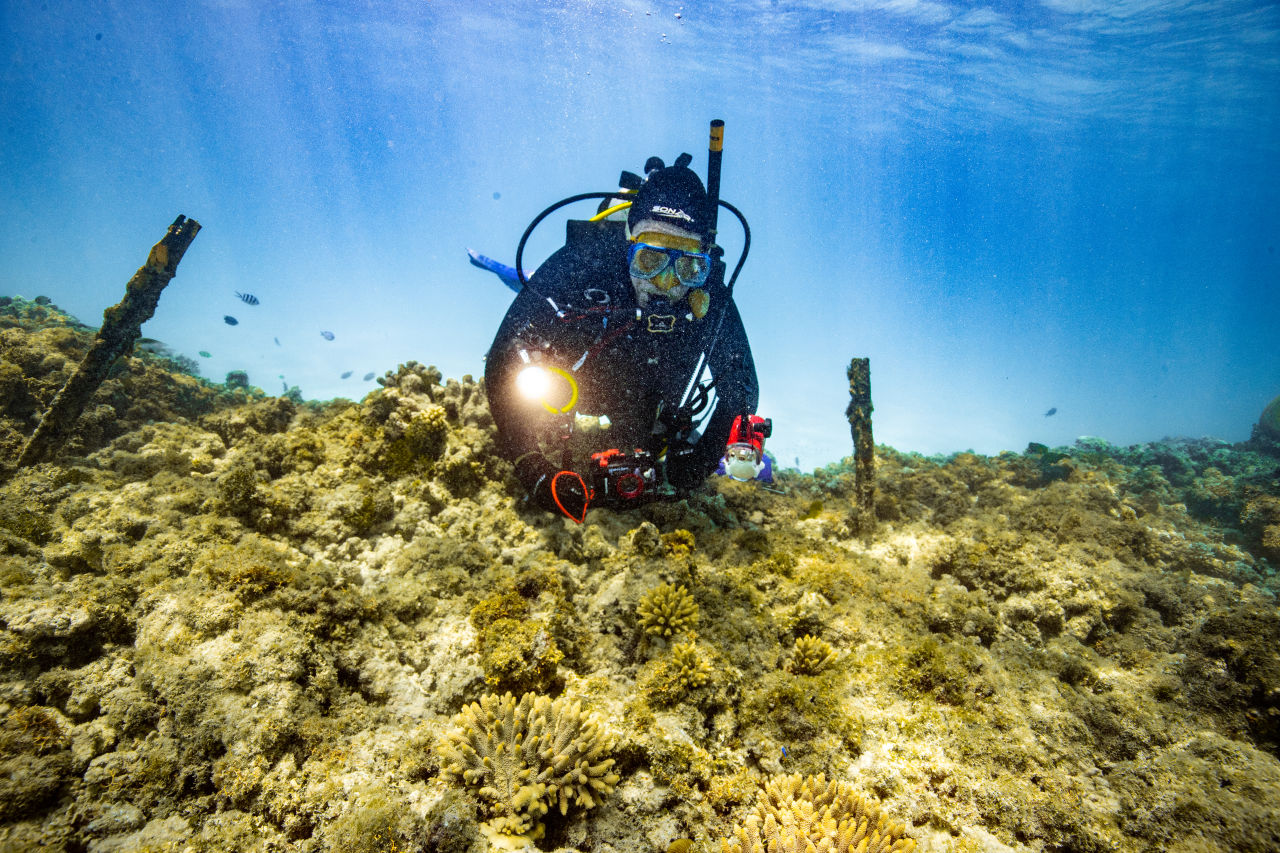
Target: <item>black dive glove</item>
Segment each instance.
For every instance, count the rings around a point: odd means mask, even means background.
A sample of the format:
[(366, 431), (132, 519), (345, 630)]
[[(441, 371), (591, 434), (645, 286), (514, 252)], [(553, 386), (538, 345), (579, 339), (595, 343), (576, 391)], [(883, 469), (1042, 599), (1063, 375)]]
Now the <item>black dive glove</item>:
[(581, 476), (572, 471), (556, 469), (541, 454), (530, 454), (520, 459), (515, 466), (517, 475), (525, 485), (534, 504), (547, 511), (561, 514), (579, 524), (583, 522), (590, 499), (590, 491)]
[(694, 452), (694, 448), (684, 448), (678, 451), (668, 451), (666, 459), (666, 473), (667, 481), (680, 495), (684, 496), (692, 492), (704, 483), (710, 471), (704, 470)]

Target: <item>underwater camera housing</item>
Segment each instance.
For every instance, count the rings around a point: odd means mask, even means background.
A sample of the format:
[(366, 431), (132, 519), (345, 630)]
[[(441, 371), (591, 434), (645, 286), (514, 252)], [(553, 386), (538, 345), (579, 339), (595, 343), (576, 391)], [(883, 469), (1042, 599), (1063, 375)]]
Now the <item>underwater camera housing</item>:
[(595, 503), (614, 506), (630, 504), (655, 497), (655, 488), (658, 482), (658, 477), (652, 454), (639, 449), (631, 454), (625, 454), (615, 448), (591, 454), (591, 477)]

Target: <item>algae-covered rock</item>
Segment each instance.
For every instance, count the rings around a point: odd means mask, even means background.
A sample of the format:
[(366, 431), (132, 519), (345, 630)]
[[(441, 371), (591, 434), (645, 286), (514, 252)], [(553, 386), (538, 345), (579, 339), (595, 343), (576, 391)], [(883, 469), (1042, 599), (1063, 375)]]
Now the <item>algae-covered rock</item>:
[(69, 727), (57, 711), (38, 706), (18, 706), (9, 711), (0, 722), (0, 822), (37, 814), (53, 806), (73, 777), (73, 763), (70, 751)]
[(1254, 438), (1268, 440), (1273, 442), (1280, 441), (1280, 395), (1271, 400), (1263, 410), (1254, 428)]

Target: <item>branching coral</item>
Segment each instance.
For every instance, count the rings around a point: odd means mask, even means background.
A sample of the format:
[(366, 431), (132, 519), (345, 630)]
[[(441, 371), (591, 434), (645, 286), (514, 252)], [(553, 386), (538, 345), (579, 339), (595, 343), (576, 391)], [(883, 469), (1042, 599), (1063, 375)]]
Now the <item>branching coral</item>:
[(683, 529), (678, 529), (669, 533), (661, 535), (660, 539), (667, 554), (672, 557), (681, 557), (690, 555), (694, 552), (696, 545), (695, 537), (690, 531)]
[(721, 853), (892, 853), (908, 853), (915, 849), (915, 842), (905, 837), (905, 827), (888, 819), (878, 808), (854, 793), (852, 786), (841, 782), (827, 782), (824, 776), (810, 777), (789, 775), (776, 777), (767, 784), (761, 794), (755, 811), (735, 832), (736, 840), (721, 839)]
[(834, 650), (827, 642), (810, 634), (796, 639), (793, 657), (788, 665), (788, 671), (796, 674), (807, 675), (817, 675), (833, 662), (836, 657)]
[(666, 638), (691, 631), (696, 623), (698, 616), (698, 608), (685, 586), (676, 587), (671, 584), (662, 584), (648, 592), (641, 600), (637, 608), (640, 623), (646, 633)]
[(584, 714), (580, 703), (527, 693), (518, 701), (509, 693), (502, 696), (488, 695), (464, 708), (454, 719), (455, 726), (438, 747), (444, 778), (454, 783), (461, 782), (476, 791), (491, 815), (481, 829), (495, 841), (519, 836), (530, 840), (542, 834), (541, 817), (555, 804), (564, 815), (571, 804), (591, 809), (598, 800), (612, 791), (620, 776), (610, 771), (615, 760), (603, 757), (613, 749), (613, 741), (593, 714)]
[(675, 680), (686, 688), (695, 688), (703, 686), (709, 681), (712, 671), (710, 664), (702, 657), (694, 643), (680, 643), (672, 646), (671, 665)]
[(668, 655), (646, 665), (638, 680), (640, 690), (654, 707), (668, 707), (686, 699), (691, 691), (704, 687), (710, 683), (713, 669), (694, 642), (674, 643)]

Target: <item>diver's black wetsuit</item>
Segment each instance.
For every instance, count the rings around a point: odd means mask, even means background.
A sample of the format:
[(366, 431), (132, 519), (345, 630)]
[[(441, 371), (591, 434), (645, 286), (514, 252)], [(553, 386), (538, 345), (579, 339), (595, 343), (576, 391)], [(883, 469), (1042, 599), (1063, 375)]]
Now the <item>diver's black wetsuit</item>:
[[(579, 396), (575, 410), (585, 415), (607, 415), (612, 426), (592, 438), (596, 450), (647, 451), (655, 459), (666, 450), (666, 479), (678, 494), (694, 488), (713, 472), (722, 456), (734, 417), (757, 410), (758, 387), (754, 364), (741, 319), (723, 283), (710, 290), (710, 309), (703, 319), (694, 319), (685, 300), (678, 305), (652, 302), (639, 312), (628, 269), (623, 225), (619, 222), (570, 222), (568, 243), (548, 259), (514, 301), (499, 328), (486, 360), (485, 384), (503, 455), (517, 464), (517, 474), (530, 490), (548, 465), (537, 451), (543, 449), (552, 468), (565, 468), (572, 464), (547, 448), (546, 433), (572, 421), (573, 410), (561, 416), (519, 396), (514, 380), (526, 363), (520, 352), (541, 353), (542, 364), (566, 370), (577, 381)], [(711, 356), (702, 381), (714, 378), (714, 412), (701, 425), (701, 434), (686, 430), (683, 439), (670, 437), (679, 424), (660, 425), (659, 412), (675, 413), (702, 358), (710, 348)], [(715, 346), (710, 346), (722, 310), (725, 314)]]

